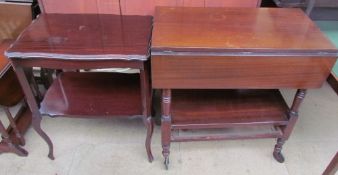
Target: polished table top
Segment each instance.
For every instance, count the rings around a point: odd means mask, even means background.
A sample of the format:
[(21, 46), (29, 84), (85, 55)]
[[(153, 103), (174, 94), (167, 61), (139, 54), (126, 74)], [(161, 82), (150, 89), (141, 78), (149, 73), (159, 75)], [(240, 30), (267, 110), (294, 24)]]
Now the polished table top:
[(327, 78), (338, 55), (338, 51), (335, 47), (309, 18), (300, 9), (262, 8), (180, 8), (158, 7), (154, 18), (154, 26), (152, 38), (151, 59), (152, 87), (159, 89), (270, 89), (289, 88), (304, 89), (321, 87)]
[(329, 41), (315, 24), (299, 9), (271, 8), (179, 8), (157, 7), (154, 19), (154, 27), (152, 39), (152, 54), (169, 54), (180, 51), (187, 52), (210, 52), (221, 53), (227, 55), (235, 55), (239, 54), (246, 55), (288, 55), (297, 56), (301, 55), (314, 56), (330, 56), (337, 55), (337, 50), (333, 44)]
[(150, 41), (152, 25), (152, 16), (128, 16), (101, 14), (42, 14), (23, 32), (17, 40), (7, 52), (6, 55), (9, 57), (30, 58), (34, 57), (45, 58), (70, 59), (89, 59), (93, 60), (102, 59), (114, 59), (137, 60), (147, 60), (149, 56)]
[(2, 77), (6, 71), (10, 68), (10, 64), (8, 59), (4, 56), (4, 53), (7, 48), (8, 46), (9, 48), (9, 45), (11, 41), (12, 40), (3, 40), (5, 41), (0, 41), (0, 78), (2, 78)]

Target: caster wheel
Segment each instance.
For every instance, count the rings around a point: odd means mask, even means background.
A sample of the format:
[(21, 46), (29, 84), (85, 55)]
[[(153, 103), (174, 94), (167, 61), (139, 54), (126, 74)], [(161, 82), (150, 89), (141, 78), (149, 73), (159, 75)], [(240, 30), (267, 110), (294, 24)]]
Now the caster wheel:
[(164, 165), (165, 165), (165, 169), (168, 170), (169, 166), (169, 158), (167, 158), (169, 157), (165, 158)]
[(280, 162), (278, 163), (282, 163), (286, 160), (285, 159), (281, 152), (274, 152), (273, 155), (276, 161)]

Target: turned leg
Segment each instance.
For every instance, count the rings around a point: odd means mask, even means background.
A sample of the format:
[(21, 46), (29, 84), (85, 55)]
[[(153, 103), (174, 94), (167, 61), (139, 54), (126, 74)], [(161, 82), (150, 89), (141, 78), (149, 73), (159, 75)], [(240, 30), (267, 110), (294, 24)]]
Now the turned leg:
[(22, 148), (18, 146), (13, 144), (10, 139), (5, 127), (4, 126), (2, 122), (0, 120), (0, 132), (2, 137), (2, 141), (0, 145), (0, 153), (7, 152), (11, 152), (16, 154), (20, 156), (27, 156), (28, 154), (28, 152)]
[(153, 162), (153, 157), (151, 149), (151, 141), (153, 132), (154, 124), (154, 123), (151, 116), (151, 96), (150, 79), (149, 77), (150, 75), (148, 71), (148, 62), (146, 62), (143, 69), (140, 69), (140, 75), (141, 95), (142, 100), (143, 116), (143, 121), (147, 129), (147, 132), (145, 144), (146, 149), (149, 162)]
[(306, 90), (304, 89), (298, 89), (295, 96), (293, 103), (289, 112), (288, 111), (289, 121), (287, 125), (283, 130), (283, 135), (282, 137), (277, 139), (277, 143), (275, 146), (273, 154), (274, 158), (279, 162), (282, 163), (285, 161), (284, 157), (281, 152), (282, 150), (282, 148), (285, 142), (289, 137), (298, 119), (298, 111), (301, 104), (306, 94)]
[(20, 145), (25, 145), (25, 140), (24, 138), (18, 129), (17, 130), (16, 124), (13, 117), (12, 118), (11, 112), (10, 112), (8, 107), (4, 107), (3, 109), (4, 109), (10, 124), (10, 125), (12, 128), (17, 138), (19, 139)]
[(41, 128), (41, 119), (42, 121), (41, 115), (39, 111), (38, 105), (34, 96), (31, 88), (24, 71), (22, 67), (17, 65), (16, 61), (12, 61), (14, 67), (20, 83), (22, 88), (23, 88), (24, 93), (27, 100), (27, 103), (32, 113), (32, 124), (34, 129), (44, 140), (48, 145), (49, 147), (49, 152), (48, 157), (53, 160), (54, 159), (53, 150), (53, 145), (50, 139), (47, 135)]
[(164, 164), (165, 164), (165, 168), (168, 169), (169, 161), (170, 148), (171, 136), (171, 118), (170, 114), (171, 96), (171, 90), (169, 89), (163, 89), (162, 92), (162, 108), (161, 127), (161, 131), (162, 145), (162, 149), (163, 149), (162, 153), (165, 159)]

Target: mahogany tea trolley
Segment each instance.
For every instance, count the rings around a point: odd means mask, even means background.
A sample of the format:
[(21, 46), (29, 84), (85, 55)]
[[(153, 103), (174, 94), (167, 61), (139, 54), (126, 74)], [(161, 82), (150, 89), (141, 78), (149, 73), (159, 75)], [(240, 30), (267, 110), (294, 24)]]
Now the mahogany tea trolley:
[[(47, 115), (51, 117), (65, 117), (84, 118), (122, 116), (141, 116), (147, 129), (146, 141), (145, 145), (149, 161), (153, 160), (150, 146), (153, 129), (153, 122), (151, 116), (151, 94), (149, 66), (150, 47), (152, 16), (128, 16), (108, 14), (41, 14), (20, 36), (6, 52), (6, 56), (10, 58), (15, 69), (33, 115), (32, 126), (47, 143), (49, 147), (49, 158), (54, 160), (52, 141), (40, 127), (42, 116)], [(32, 91), (22, 69), (36, 67), (60, 70), (53, 82), (46, 92), (42, 101), (39, 105), (33, 96)], [(103, 68), (131, 68), (140, 70), (138, 74), (130, 74), (107, 72), (85, 72), (80, 69), (100, 69)]]
[[(162, 114), (161, 125), (163, 155), (165, 159), (165, 165), (168, 169), (171, 142), (231, 139), (258, 138), (278, 138), (273, 153), (274, 158), (279, 162), (283, 162), (282, 147), (292, 132), (298, 117), (298, 109), (306, 94), (306, 89), (321, 87), (330, 73), (337, 56), (337, 50), (310, 19), (299, 9), (237, 8), (176, 8), (158, 7), (155, 12), (152, 45), (151, 71), (153, 89), (162, 89)], [(174, 134), (174, 130), (189, 130), (223, 128), (247, 128), (253, 126), (262, 130), (251, 132), (243, 132), (215, 134), (189, 135)], [(281, 88), (298, 89), (291, 107), (288, 107), (279, 90)]]

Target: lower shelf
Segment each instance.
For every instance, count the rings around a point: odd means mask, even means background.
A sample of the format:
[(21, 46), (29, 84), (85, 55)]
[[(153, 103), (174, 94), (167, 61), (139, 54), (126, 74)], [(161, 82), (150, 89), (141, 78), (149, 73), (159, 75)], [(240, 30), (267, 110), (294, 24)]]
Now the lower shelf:
[(171, 136), (171, 141), (175, 142), (194, 141), (220, 140), (238, 139), (242, 139), (265, 138), (275, 138), (282, 137), (283, 133), (281, 128), (278, 126), (252, 126), (250, 127), (246, 127), (228, 128), (216, 129), (194, 130), (185, 130), (187, 131), (180, 130)]
[(172, 90), (172, 105), (171, 109), (172, 121), (172, 129), (188, 129), (211, 128), (219, 128), (231, 126), (260, 125), (287, 125), (288, 121), (288, 107), (283, 98), (279, 90)]
[(40, 111), (42, 114), (46, 114), (50, 116), (80, 117), (84, 118), (88, 117), (111, 116), (119, 116), (142, 115), (142, 110), (141, 95), (139, 74), (131, 74), (100, 72), (88, 72), (84, 73), (78, 72), (65, 72), (60, 74), (54, 81), (51, 86), (47, 91), (41, 104)]

